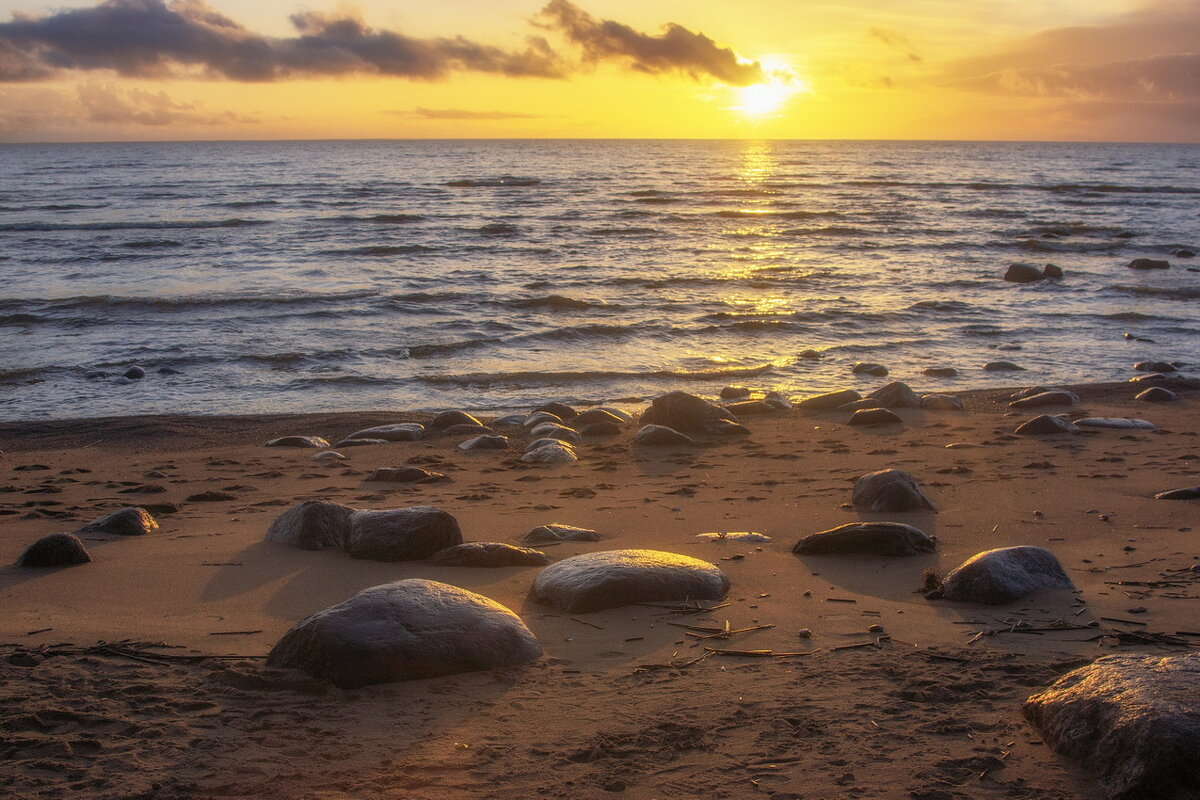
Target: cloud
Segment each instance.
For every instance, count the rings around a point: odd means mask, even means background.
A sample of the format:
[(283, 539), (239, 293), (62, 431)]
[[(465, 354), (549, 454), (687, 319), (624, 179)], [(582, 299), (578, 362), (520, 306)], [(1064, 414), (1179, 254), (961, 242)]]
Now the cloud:
[(582, 49), (586, 60), (593, 62), (610, 60), (627, 63), (633, 70), (653, 74), (681, 72), (697, 79), (706, 76), (730, 85), (745, 86), (764, 81), (767, 77), (760, 62), (741, 60), (732, 49), (719, 47), (711, 38), (674, 23), (667, 24), (663, 33), (657, 36), (641, 33), (626, 25), (612, 20), (599, 20), (567, 0), (552, 0), (536, 15), (535, 24), (557, 32)]
[(497, 111), (478, 111), (452, 108), (436, 109), (421, 107), (411, 109), (388, 110), (384, 113), (411, 118), (441, 120), (496, 120), (519, 119), (536, 119), (545, 118), (545, 115), (524, 113)]
[(904, 36), (897, 32), (873, 26), (868, 32), (868, 37), (879, 41), (887, 47), (901, 51), (909, 61), (916, 63), (923, 62), (923, 57), (916, 50), (913, 44)]
[(1175, 102), (1200, 99), (1200, 53), (1157, 56), (1098, 64), (1061, 64), (1056, 66), (1025, 69), (1012, 68), (958, 81), (961, 86), (991, 93), (1030, 96), (1089, 98), (1118, 100)]
[(385, 30), (374, 30), (352, 14), (331, 15), (312, 12), (297, 13), (290, 18), (298, 35), (282, 38), (260, 36), (198, 0), (106, 0), (93, 7), (60, 11), (43, 17), (15, 14), (9, 22), (0, 23), (0, 81), (11, 82), (49, 79), (64, 70), (112, 70), (123, 77), (158, 78), (176, 75), (180, 66), (213, 77), (239, 81), (270, 81), (305, 77), (368, 74), (437, 80), (452, 71), (465, 70), (519, 77), (564, 77), (564, 66), (545, 40), (531, 36), (524, 50), (512, 51), (473, 42), (463, 37), (420, 39)]
[(228, 112), (212, 113), (205, 112), (195, 104), (175, 102), (163, 91), (153, 92), (135, 88), (127, 90), (118, 89), (114, 85), (89, 83), (77, 87), (78, 100), (86, 120), (96, 123), (121, 125), (160, 126), (184, 123), (203, 125), (218, 125), (232, 123), (258, 123), (258, 118)]

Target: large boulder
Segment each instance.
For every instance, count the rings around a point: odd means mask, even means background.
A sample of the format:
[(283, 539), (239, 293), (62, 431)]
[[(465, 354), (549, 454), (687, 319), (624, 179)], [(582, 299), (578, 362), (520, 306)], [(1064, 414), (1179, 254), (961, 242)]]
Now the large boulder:
[(472, 567), (493, 568), (515, 566), (543, 566), (551, 562), (549, 556), (538, 550), (493, 542), (470, 542), (444, 549), (434, 554), (431, 559), (432, 563), (439, 566)]
[(805, 398), (798, 403), (797, 407), (803, 410), (816, 411), (831, 410), (839, 408), (845, 404), (861, 400), (862, 396), (858, 391), (846, 389)]
[(1046, 276), (1043, 271), (1032, 265), (1021, 263), (1012, 263), (1008, 267), (1004, 275), (1004, 280), (1009, 282), (1020, 283), (1027, 283), (1042, 281)]
[(291, 628), (268, 654), (266, 665), (277, 668), (296, 668), (343, 688), (435, 677), (473, 671), (512, 667), (538, 659), (542, 651), (537, 639), (513, 612), (491, 599), (457, 587), (424, 579), (410, 579), (365, 589), (344, 602), (310, 616)]
[(349, 554), (355, 558), (385, 561), (418, 560), (428, 558), (440, 550), (462, 543), (461, 531), (456, 519), (446, 511), (431, 506), (415, 506), (406, 508), (389, 510), (359, 510), (350, 515)]
[(1056, 557), (1046, 549), (1030, 546), (1016, 546), (991, 550), (975, 555), (957, 567), (944, 578), (941, 588), (928, 595), (931, 599), (941, 598), (954, 601), (998, 605), (1013, 602), (1043, 588), (1075, 588)]
[(1200, 796), (1200, 719), (1200, 653), (1170, 657), (1154, 654), (1109, 655), (1067, 674), (1044, 691), (1029, 697), (1024, 706), (1024, 715), (1055, 751), (1078, 761), (1095, 773), (1111, 800), (1194, 800)]
[(97, 534), (95, 533), (125, 536), (138, 536), (150, 534), (159, 530), (160, 526), (151, 514), (141, 507), (130, 507), (101, 517), (81, 527), (77, 533)]
[(915, 478), (906, 472), (894, 469), (887, 469), (866, 474), (856, 480), (852, 496), (852, 502), (855, 507), (863, 511), (880, 512), (931, 511), (937, 510), (931, 500), (924, 494)]
[(1015, 429), (1015, 433), (1022, 435), (1050, 435), (1066, 433), (1078, 433), (1079, 429), (1074, 423), (1062, 417), (1046, 415), (1041, 415), (1025, 422)]
[(664, 425), (648, 424), (640, 428), (632, 439), (633, 444), (645, 446), (684, 446), (696, 444), (695, 440), (673, 428)]
[(309, 500), (301, 503), (285, 511), (271, 524), (266, 533), (265, 540), (307, 550), (338, 549), (344, 548), (350, 536), (350, 518), (356, 512), (354, 508), (334, 502), (319, 500)]
[(618, 550), (585, 554), (567, 558), (543, 570), (534, 581), (530, 594), (532, 600), (570, 613), (589, 612), (638, 603), (674, 600), (714, 600), (724, 596), (729, 587), (729, 581), (720, 569), (710, 563), (684, 555), (650, 550)]
[(397, 423), (364, 429), (351, 434), (346, 438), (350, 440), (363, 439), (381, 439), (389, 442), (404, 441), (415, 441), (421, 439), (426, 428), (418, 423)]
[(1144, 361), (1133, 364), (1133, 369), (1139, 372), (1162, 373), (1169, 373), (1178, 371), (1178, 365), (1172, 362), (1156, 361)]
[(653, 424), (665, 426), (681, 432), (709, 432), (721, 420), (737, 423), (738, 419), (732, 413), (721, 407), (708, 402), (696, 396), (679, 391), (674, 391), (656, 398), (652, 402), (651, 407), (642, 413), (640, 420), (642, 426)]
[(935, 551), (936, 542), (922, 531), (909, 525), (893, 522), (858, 522), (845, 524), (832, 529), (812, 534), (801, 539), (794, 545), (792, 551), (797, 554), (842, 554), (851, 553), (887, 556), (906, 556)]
[(921, 405), (920, 398), (906, 383), (899, 381), (892, 381), (868, 394), (868, 397), (879, 401), (885, 408), (916, 408)]
[(92, 558), (81, 540), (72, 534), (59, 532), (50, 534), (39, 539), (24, 550), (15, 563), (19, 567), (48, 568), (81, 564), (91, 562)]

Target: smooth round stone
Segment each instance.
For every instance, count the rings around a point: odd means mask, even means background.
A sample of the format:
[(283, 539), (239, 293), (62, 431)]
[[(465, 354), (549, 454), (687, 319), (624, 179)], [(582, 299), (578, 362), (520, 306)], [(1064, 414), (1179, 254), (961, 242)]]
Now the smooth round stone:
[(864, 554), (886, 556), (906, 556), (932, 552), (936, 549), (936, 542), (922, 531), (912, 526), (894, 522), (858, 522), (850, 523), (804, 537), (793, 546), (792, 552), (798, 554)]
[(873, 426), (897, 424), (902, 424), (902, 419), (893, 412), (885, 408), (856, 409), (849, 419), (848, 424), (854, 426)]
[(888, 368), (879, 364), (868, 362), (857, 362), (851, 367), (851, 372), (855, 374), (867, 374), (878, 377), (887, 376), (889, 373)]
[(442, 434), (446, 436), (475, 435), (480, 435), (488, 433), (492, 430), (481, 424), (477, 425), (464, 423), (449, 426), (441, 430)]
[(491, 427), (522, 427), (527, 416), (523, 414), (510, 414), (494, 419), (490, 424)]
[(425, 426), (418, 423), (398, 423), (363, 429), (352, 434), (346, 439), (378, 439), (390, 442), (403, 441), (415, 441), (421, 439), (425, 431)]
[(416, 506), (407, 508), (388, 510), (359, 510), (350, 515), (349, 554), (355, 558), (385, 561), (419, 560), (427, 558), (440, 550), (462, 543), (461, 531), (456, 519), (446, 511), (431, 506)]
[(305, 448), (330, 448), (330, 443), (321, 437), (311, 436), (302, 436), (296, 435), (281, 437), (268, 441), (265, 446), (270, 447)]
[(1063, 390), (1053, 390), (1030, 395), (1010, 402), (1008, 407), (1017, 409), (1030, 408), (1058, 405), (1071, 406), (1076, 405), (1079, 401), (1079, 397), (1074, 393)]
[(596, 409), (611, 414), (616, 417), (624, 423), (632, 422), (634, 418), (630, 413), (618, 408), (610, 406), (601, 406)]
[(345, 547), (350, 535), (350, 518), (356, 512), (354, 508), (334, 502), (319, 500), (310, 500), (299, 504), (283, 512), (269, 527), (265, 536), (266, 540), (306, 550), (339, 549)]
[(920, 407), (927, 410), (962, 411), (963, 409), (962, 401), (956, 396), (937, 394), (929, 394), (921, 396), (920, 403)]
[(559, 402), (549, 402), (534, 409), (534, 412), (542, 412), (552, 414), (564, 422), (575, 417), (578, 412), (570, 406)]
[(139, 536), (151, 534), (157, 532), (161, 527), (149, 512), (140, 507), (132, 507), (123, 509), (101, 517), (81, 527), (78, 532), (83, 533), (98, 533), (123, 536)]
[(648, 409), (641, 414), (640, 425), (661, 425), (678, 431), (695, 432), (710, 432), (715, 424), (725, 421), (737, 423), (737, 419), (731, 412), (694, 395), (679, 391), (675, 391), (655, 398)]
[(546, 412), (537, 411), (530, 414), (525, 417), (522, 423), (524, 427), (531, 429), (545, 423), (562, 424), (563, 420), (556, 415)]
[(1074, 423), (1062, 417), (1046, 415), (1041, 415), (1025, 422), (1015, 429), (1015, 433), (1022, 435), (1050, 435), (1068, 433), (1078, 433), (1079, 429)]
[(619, 430), (625, 421), (623, 418), (601, 409), (597, 408), (593, 408), (579, 414), (571, 420), (571, 427), (582, 432), (583, 427), (604, 423), (610, 424), (616, 426)]
[(863, 399), (861, 394), (854, 390), (845, 389), (809, 397), (802, 400), (797, 404), (800, 409), (805, 410), (817, 411), (837, 409), (847, 404)]
[(590, 542), (599, 541), (601, 537), (596, 531), (580, 527), (556, 523), (552, 523), (535, 527), (523, 536), (521, 542), (528, 544), (545, 544), (555, 542), (571, 541), (578, 542)]
[(493, 542), (469, 542), (442, 550), (431, 556), (431, 563), (438, 566), (493, 568), (520, 566), (544, 566), (552, 561), (549, 556), (538, 550)]
[(1025, 368), (1019, 366), (1012, 362), (1000, 360), (986, 363), (982, 368), (986, 371), (1025, 371)]
[(369, 482), (404, 483), (424, 483), (439, 482), (449, 480), (444, 474), (425, 470), (421, 468), (409, 466), (394, 468), (377, 468), (370, 473), (365, 481)]
[(344, 454), (331, 450), (317, 453), (313, 455), (314, 460), (321, 461), (335, 462), (345, 460), (348, 458)]
[(658, 551), (632, 549), (583, 554), (562, 560), (543, 570), (534, 581), (530, 594), (533, 601), (571, 613), (583, 613), (645, 602), (715, 600), (724, 596), (729, 587), (729, 581), (721, 570), (713, 564), (688, 556)]
[(560, 424), (552, 423), (543, 423), (536, 426), (530, 430), (530, 434), (537, 437), (554, 439), (574, 445), (582, 443), (582, 438), (579, 432), (571, 428)]
[(22, 552), (14, 565), (18, 567), (47, 568), (82, 564), (91, 562), (93, 559), (80, 539), (72, 534), (59, 532), (47, 535), (37, 540)]
[(1005, 281), (1017, 283), (1029, 283), (1041, 281), (1046, 277), (1042, 271), (1030, 264), (1018, 263), (1012, 263), (1008, 267), (1003, 277)]
[(739, 417), (774, 413), (780, 410), (779, 407), (764, 400), (750, 400), (731, 403), (725, 406), (726, 409)]
[(1179, 400), (1179, 395), (1172, 391), (1163, 387), (1154, 386), (1144, 390), (1134, 397), (1136, 400), (1144, 402), (1170, 402)]
[(132, 366), (123, 373), (122, 377), (132, 380), (139, 380), (143, 379), (148, 375), (145, 369), (139, 366)]
[(437, 430), (444, 429), (457, 425), (471, 425), (479, 427), (484, 427), (482, 423), (476, 418), (467, 412), (459, 410), (448, 410), (440, 413), (433, 418), (429, 423), (428, 428)]
[(332, 446), (342, 448), (365, 446), (372, 446), (388, 444), (389, 440), (381, 438), (350, 438), (339, 441)]
[(1177, 365), (1171, 362), (1155, 361), (1144, 361), (1133, 364), (1133, 369), (1139, 372), (1162, 373), (1168, 373), (1177, 371)]
[(1128, 268), (1136, 270), (1163, 270), (1170, 269), (1171, 265), (1169, 261), (1160, 259), (1141, 258), (1137, 258), (1128, 263)]
[(521, 462), (548, 465), (564, 465), (578, 462), (578, 457), (571, 445), (554, 439), (552, 444), (548, 443), (527, 451), (520, 458)]
[(751, 389), (739, 386), (728, 386), (720, 389), (719, 396), (722, 399), (736, 399), (749, 398), (751, 395)]
[(618, 423), (612, 422), (597, 422), (590, 424), (584, 425), (579, 428), (580, 435), (584, 437), (613, 436), (618, 435), (622, 432), (622, 428)]
[(867, 398), (877, 400), (886, 408), (916, 408), (920, 406), (920, 398), (906, 383), (899, 381), (892, 381), (868, 394)]
[(463, 451), (482, 450), (502, 450), (507, 449), (509, 445), (509, 441), (508, 437), (501, 435), (483, 435), (462, 442), (457, 445), (458, 449)]
[(852, 495), (852, 504), (861, 510), (879, 512), (936, 511), (936, 507), (921, 489), (915, 478), (907, 472), (895, 469), (887, 469), (866, 474), (856, 480)]
[(932, 593), (931, 600), (940, 598), (954, 601), (998, 605), (1013, 602), (1043, 588), (1058, 588), (1073, 589), (1074, 586), (1056, 557), (1049, 551), (1039, 547), (1019, 546), (991, 550), (975, 555), (950, 572), (943, 581), (941, 591)]
[(278, 668), (297, 668), (342, 688), (437, 677), (473, 671), (508, 668), (537, 660), (543, 652), (536, 638), (515, 613), (495, 601), (464, 589), (424, 579), (408, 579), (363, 590), (349, 599), (306, 618), (285, 634), (268, 655), (267, 666)]
[(958, 370), (951, 367), (932, 367), (922, 370), (922, 374), (931, 377), (954, 377), (958, 375)]
[(672, 428), (662, 425), (650, 424), (642, 427), (634, 436), (632, 441), (635, 445), (650, 446), (682, 446), (693, 445), (697, 443), (692, 438)]
[(1090, 417), (1076, 420), (1075, 424), (1080, 427), (1088, 427), (1114, 429), (1149, 430), (1155, 430), (1156, 426), (1148, 421), (1139, 419), (1098, 417)]

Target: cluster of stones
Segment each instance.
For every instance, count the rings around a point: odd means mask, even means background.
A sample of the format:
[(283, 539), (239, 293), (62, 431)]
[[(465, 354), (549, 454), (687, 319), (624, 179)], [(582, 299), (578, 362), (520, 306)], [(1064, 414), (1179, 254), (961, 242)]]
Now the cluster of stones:
[(158, 531), (160, 526), (149, 512), (139, 507), (130, 507), (103, 516), (81, 527), (75, 534), (60, 532), (50, 534), (39, 539), (24, 550), (15, 562), (15, 566), (43, 568), (68, 566), (88, 563), (94, 560), (78, 534), (91, 535), (134, 536), (148, 535)]

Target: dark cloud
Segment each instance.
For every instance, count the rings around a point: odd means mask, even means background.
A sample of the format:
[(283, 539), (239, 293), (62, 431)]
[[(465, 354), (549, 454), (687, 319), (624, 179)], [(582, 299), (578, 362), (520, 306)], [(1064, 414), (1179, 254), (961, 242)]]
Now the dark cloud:
[(1158, 56), (1097, 64), (1063, 64), (1047, 67), (1021, 69), (1013, 68), (959, 81), (959, 85), (992, 93), (1031, 96), (1089, 98), (1134, 101), (1153, 101), (1174, 102), (1200, 99), (1200, 53)]
[(761, 63), (740, 60), (732, 49), (719, 47), (711, 38), (673, 23), (667, 24), (663, 33), (657, 36), (641, 33), (626, 25), (612, 20), (599, 20), (567, 0), (552, 0), (536, 15), (535, 24), (557, 32), (582, 49), (586, 58), (592, 62), (607, 60), (623, 61), (635, 70), (648, 73), (682, 72), (696, 78), (707, 76), (727, 84), (743, 86), (763, 81), (766, 77)]
[(512, 51), (471, 41), (462, 37), (419, 39), (386, 30), (374, 30), (354, 16), (301, 13), (291, 16), (298, 36), (286, 38), (262, 37), (208, 6), (203, 0), (105, 0), (96, 6), (37, 17), (16, 14), (10, 22), (0, 23), (0, 81), (13, 82), (46, 79), (63, 70), (112, 70), (125, 77), (155, 78), (173, 75), (180, 66), (215, 77), (239, 81), (268, 81), (302, 77), (371, 74), (435, 80), (454, 70), (466, 70), (520, 77), (563, 77), (565, 68), (545, 40), (531, 37), (524, 50)]
[(461, 120), (465, 121), (476, 120), (536, 119), (542, 118), (546, 115), (498, 111), (480, 111), (451, 108), (436, 109), (421, 107), (411, 109), (389, 110), (384, 113), (405, 117), (423, 119), (446, 120)]

